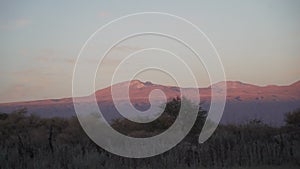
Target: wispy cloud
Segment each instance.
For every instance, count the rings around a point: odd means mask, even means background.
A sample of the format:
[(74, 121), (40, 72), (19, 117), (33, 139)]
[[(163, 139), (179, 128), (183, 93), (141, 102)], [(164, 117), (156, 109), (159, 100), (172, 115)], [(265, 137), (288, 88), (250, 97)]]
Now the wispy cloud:
[(144, 48), (136, 46), (122, 45), (118, 45), (120, 46), (116, 46), (112, 48), (113, 51), (117, 51), (121, 52), (128, 51), (133, 52), (139, 50), (144, 49)]
[[(45, 49), (40, 49), (35, 55), (33, 62), (38, 63), (60, 63), (75, 64), (77, 57), (75, 57), (66, 53), (65, 51), (57, 49), (47, 48), (43, 48)], [(116, 64), (120, 62), (121, 61), (118, 55), (122, 55), (125, 51), (126, 53), (130, 52), (131, 53), (135, 51), (143, 49), (142, 47), (133, 46), (125, 45), (122, 45), (112, 48), (112, 51), (117, 52), (119, 52), (116, 54), (115, 52), (112, 58), (105, 58), (105, 63), (109, 66), (112, 64)], [(99, 62), (99, 58), (95, 58), (93, 59), (87, 59), (86, 62), (87, 64), (92, 63)], [(27, 51), (23, 50), (21, 52), (23, 53)]]
[(31, 20), (23, 18), (21, 18), (19, 19), (7, 21), (0, 21), (0, 29), (3, 30), (11, 30), (16, 29), (23, 28), (31, 24), (32, 22)]
[(70, 58), (58, 56), (52, 55), (54, 56), (40, 55), (42, 56), (37, 56), (33, 59), (36, 59), (33, 61), (37, 61), (38, 64), (38, 62), (42, 63), (40, 62), (47, 63), (60, 63), (58, 62), (62, 63), (73, 64), (77, 61), (76, 60), (75, 58)]
[(108, 17), (110, 14), (109, 13), (105, 11), (101, 11), (100, 13), (99, 11), (99, 17)]
[(65, 53), (67, 52), (62, 50), (49, 48), (43, 48), (45, 49), (41, 49), (35, 54), (36, 56), (32, 59), (34, 59), (33, 62), (40, 63), (60, 63), (65, 63), (74, 64), (76, 60), (77, 59), (72, 56), (69, 56), (69, 55)]
[(7, 73), (8, 78), (9, 76), (10, 81), (6, 84), (1, 87), (0, 94), (0, 103), (19, 101), (32, 100), (48, 98), (54, 98), (59, 97), (70, 96), (71, 94), (72, 69), (64, 70), (65, 64), (60, 65), (54, 64), (43, 64), (39, 67), (33, 67), (16, 70)]

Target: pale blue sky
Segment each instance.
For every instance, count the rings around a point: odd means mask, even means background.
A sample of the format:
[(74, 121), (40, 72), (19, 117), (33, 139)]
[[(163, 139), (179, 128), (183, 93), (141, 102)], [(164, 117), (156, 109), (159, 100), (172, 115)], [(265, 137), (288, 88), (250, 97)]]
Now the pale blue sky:
[[(90, 1), (86, 3), (82, 1), (17, 1), (1, 0), (0, 5), (0, 55), (1, 59), (0, 66), (0, 102), (5, 102), (51, 98), (67, 97), (71, 96), (71, 84), (74, 62), (82, 45), (92, 33), (96, 31), (99, 27), (112, 20), (127, 14), (138, 12), (153, 11), (166, 12), (186, 18), (195, 24), (205, 32), (216, 46), (224, 65), (226, 75), (228, 80), (237, 80), (260, 85), (273, 84), (283, 85), (292, 83), (300, 79), (300, 1), (296, 0), (257, 0), (241, 1), (237, 0), (221, 1), (163, 1)], [(168, 81), (158, 81), (163, 84), (168, 84)], [(200, 85), (207, 86), (206, 80)]]

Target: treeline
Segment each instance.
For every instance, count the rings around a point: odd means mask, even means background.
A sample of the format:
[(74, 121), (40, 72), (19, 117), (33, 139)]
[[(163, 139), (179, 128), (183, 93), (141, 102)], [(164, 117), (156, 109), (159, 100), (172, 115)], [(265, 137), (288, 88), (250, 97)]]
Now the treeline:
[[(238, 168), (243, 167), (248, 168), (261, 166), (273, 168), (273, 167), (288, 166), (291, 168), (299, 168), (300, 164), (300, 110), (292, 112), (286, 114), (286, 125), (279, 128), (272, 127), (265, 124), (258, 120), (252, 120), (246, 124), (237, 126), (233, 125), (220, 125), (211, 138), (203, 144), (197, 143), (198, 136), (206, 116), (206, 111), (199, 109), (197, 121), (186, 139), (169, 151), (163, 154), (154, 157), (143, 159), (134, 159), (124, 158), (107, 152), (99, 147), (89, 139), (82, 129), (76, 117), (68, 119), (57, 118), (45, 119), (28, 113), (26, 109), (22, 109), (8, 114), (0, 113), (0, 169), (45, 169), (50, 168), (61, 169), (80, 169), (84, 168), (89, 169), (99, 168), (112, 169), (116, 168), (145, 169), (151, 168), (155, 169), (210, 168)], [(160, 133), (168, 128), (173, 123), (177, 116), (181, 101), (175, 98), (172, 102), (167, 103), (165, 111), (160, 118), (148, 124), (137, 124), (127, 120), (117, 120), (111, 125), (117, 130), (124, 134), (136, 137), (149, 137)]]

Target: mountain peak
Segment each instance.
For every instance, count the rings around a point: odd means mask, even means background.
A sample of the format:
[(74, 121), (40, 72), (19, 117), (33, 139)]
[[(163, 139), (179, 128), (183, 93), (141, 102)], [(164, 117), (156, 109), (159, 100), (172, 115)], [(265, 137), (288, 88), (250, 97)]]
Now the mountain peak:
[(212, 85), (210, 86), (213, 87), (217, 88), (219, 87), (223, 87), (225, 84), (226, 83), (227, 88), (239, 88), (252, 87), (256, 85), (253, 85), (241, 82), (242, 81), (221, 81), (223, 82), (219, 82)]
[(133, 80), (128, 83), (130, 83), (130, 87), (141, 88), (145, 86), (145, 84), (139, 80)]
[(300, 80), (296, 82), (292, 84), (291, 85), (291, 86), (296, 87), (300, 87)]
[(141, 88), (147, 86), (152, 86), (153, 84), (153, 83), (149, 81), (143, 82), (139, 80), (135, 80), (137, 79), (133, 80), (130, 81), (124, 82), (127, 86), (128, 83), (130, 87), (137, 88)]
[(131, 83), (129, 84), (142, 84), (143, 82), (139, 80), (135, 80), (137, 79), (129, 81), (127, 81)]

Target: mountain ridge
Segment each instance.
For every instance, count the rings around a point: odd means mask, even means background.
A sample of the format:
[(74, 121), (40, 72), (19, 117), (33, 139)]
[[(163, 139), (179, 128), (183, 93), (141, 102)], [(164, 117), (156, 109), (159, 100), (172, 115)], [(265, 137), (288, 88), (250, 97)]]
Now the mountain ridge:
[[(224, 115), (221, 122), (226, 123), (240, 123), (256, 117), (268, 123), (282, 125), (284, 121), (284, 113), (300, 108), (300, 80), (290, 85), (284, 86), (271, 85), (259, 86), (236, 81), (226, 81), (227, 89), (226, 103), (224, 111)], [(119, 101), (126, 101), (124, 86), (125, 88), (128, 84), (130, 87), (129, 94), (131, 103), (137, 108), (141, 110), (146, 110), (149, 106), (149, 95), (153, 90), (158, 89), (164, 92), (168, 99), (171, 99), (180, 95), (180, 90), (184, 90), (187, 93), (196, 91), (192, 88), (182, 88), (175, 86), (167, 86), (151, 83), (153, 82), (143, 82), (139, 80), (133, 80), (119, 83), (96, 91), (95, 95), (99, 106), (109, 119), (112, 119), (121, 116), (113, 115), (117, 111), (112, 100), (111, 92), (111, 88), (115, 87), (117, 92)], [(38, 115), (44, 117), (68, 117), (76, 115), (73, 104), (73, 98), (63, 98), (61, 99), (50, 99), (31, 101), (4, 103), (0, 103), (0, 112), (8, 113), (18, 109), (26, 107), (29, 112), (33, 112)], [(209, 111), (211, 95), (211, 89), (221, 87), (226, 82), (219, 82), (210, 86), (198, 89), (200, 96), (201, 106), (205, 109)], [(85, 97), (90, 99), (92, 95)], [(162, 98), (154, 98), (158, 100)]]
[[(238, 89), (247, 87), (266, 88), (277, 88), (296, 87), (300, 87), (300, 80), (288, 85), (263, 85), (265, 86), (256, 85), (239, 81), (224, 81), (215, 83), (209, 86), (205, 87), (198, 88), (199, 90), (203, 90), (207, 89), (209, 90), (213, 87), (218, 87), (226, 82), (227, 87), (227, 91), (229, 89)], [(135, 87), (139, 89), (146, 86), (161, 86), (174, 89), (194, 89), (196, 88), (188, 87), (181, 87), (169, 85), (165, 85), (155, 84), (149, 81), (143, 82), (140, 80), (134, 80), (130, 81), (126, 81), (115, 84), (112, 85), (95, 91), (95, 95), (101, 95), (102, 91), (111, 89), (112, 86), (121, 85), (128, 84), (126, 83), (132, 82), (131, 87)], [(8, 102), (0, 103), (0, 105), (12, 104), (25, 103), (23, 104), (34, 103), (40, 103), (44, 101), (52, 101), (56, 103), (63, 101), (65, 102), (72, 98), (73, 97), (64, 97), (60, 98), (42, 99), (35, 100), (23, 101), (12, 102)]]

